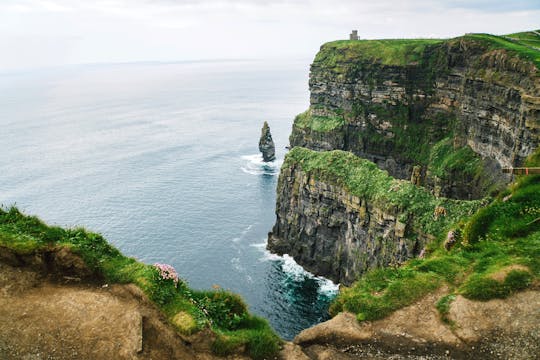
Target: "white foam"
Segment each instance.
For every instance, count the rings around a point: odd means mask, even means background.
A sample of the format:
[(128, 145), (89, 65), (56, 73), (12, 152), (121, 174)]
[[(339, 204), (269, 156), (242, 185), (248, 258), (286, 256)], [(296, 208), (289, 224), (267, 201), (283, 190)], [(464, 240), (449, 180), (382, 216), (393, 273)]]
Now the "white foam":
[(324, 295), (328, 296), (332, 296), (336, 295), (339, 291), (339, 284), (336, 284), (330, 280), (322, 277), (317, 277), (317, 280), (319, 284), (318, 293)]
[(284, 160), (279, 159), (269, 162), (264, 162), (261, 154), (255, 154), (251, 155), (245, 155), (240, 157), (244, 160), (244, 165), (240, 167), (242, 171), (248, 174), (253, 175), (278, 175), (281, 166)]
[(306, 270), (296, 262), (292, 256), (285, 254), (282, 256), (272, 253), (267, 250), (266, 251), (267, 241), (260, 243), (250, 244), (250, 246), (254, 247), (263, 252), (263, 256), (258, 260), (263, 261), (277, 261), (281, 263), (282, 270), (295, 281), (301, 282), (307, 278), (316, 280), (318, 284), (318, 292), (320, 295), (333, 296), (339, 292), (339, 284), (336, 284), (330, 280), (321, 276), (316, 276)]

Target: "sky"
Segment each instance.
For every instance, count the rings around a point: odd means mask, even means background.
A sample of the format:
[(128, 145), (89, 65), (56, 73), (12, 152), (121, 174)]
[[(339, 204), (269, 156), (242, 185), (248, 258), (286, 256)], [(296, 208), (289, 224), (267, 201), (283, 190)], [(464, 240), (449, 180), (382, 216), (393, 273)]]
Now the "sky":
[(470, 32), (482, 32), (503, 34), (540, 28), (540, 0), (451, 0), (439, 1), (417, 0), (250, 0), (4, 0), (0, 0), (0, 70), (35, 68), (70, 64), (151, 61), (178, 61), (224, 59), (312, 59), (323, 42), (347, 38), (352, 29), (357, 29), (362, 39), (383, 38), (454, 37)]

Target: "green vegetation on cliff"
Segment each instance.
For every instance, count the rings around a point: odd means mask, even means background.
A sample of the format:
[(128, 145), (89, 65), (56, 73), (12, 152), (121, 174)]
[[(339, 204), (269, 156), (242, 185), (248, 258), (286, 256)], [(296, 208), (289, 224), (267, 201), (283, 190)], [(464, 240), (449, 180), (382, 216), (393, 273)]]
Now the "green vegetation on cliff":
[[(470, 216), (482, 205), (483, 201), (466, 201), (435, 197), (428, 190), (414, 185), (408, 181), (394, 179), (385, 171), (379, 169), (374, 163), (360, 158), (349, 152), (337, 150), (325, 152), (317, 152), (305, 148), (295, 147), (286, 155), (284, 167), (300, 166), (302, 171), (318, 180), (341, 186), (353, 195), (366, 200), (380, 208), (389, 212), (398, 213), (400, 221), (412, 224), (414, 229), (437, 236), (443, 233), (452, 224), (463, 217)], [(444, 208), (445, 216), (439, 216), (435, 214), (437, 208)]]
[[(482, 300), (506, 297), (516, 292), (540, 284), (540, 175), (522, 176), (494, 201), (471, 216), (464, 216), (452, 225), (448, 234), (441, 233), (437, 240), (429, 246), (425, 259), (412, 259), (400, 267), (372, 270), (349, 288), (342, 290), (330, 309), (333, 314), (344, 310), (356, 313), (359, 320), (372, 320), (381, 318), (402, 307), (410, 304), (437, 288), (447, 285), (449, 294), (440, 299), (438, 307), (443, 319), (451, 301), (459, 294), (471, 299)], [(529, 158), (527, 166), (540, 166), (540, 153), (538, 149), (535, 154)], [(444, 242), (450, 239), (454, 241), (455, 246), (449, 250), (445, 249)]]
[(384, 65), (399, 66), (421, 62), (425, 55), (426, 48), (432, 45), (443, 44), (443, 42), (464, 40), (469, 41), (477, 41), (486, 45), (491, 49), (504, 49), (534, 63), (538, 67), (540, 67), (540, 35), (531, 31), (500, 36), (488, 34), (469, 34), (453, 39), (392, 39), (370, 40), (339, 40), (325, 43), (315, 57), (314, 64), (331, 68), (339, 67), (343, 63), (359, 62), (363, 61), (378, 62)]
[(198, 291), (190, 289), (180, 278), (177, 283), (173, 278), (164, 278), (157, 267), (145, 264), (123, 255), (100, 235), (81, 228), (67, 229), (47, 225), (36, 217), (24, 215), (13, 207), (8, 209), (0, 209), (0, 248), (4, 248), (20, 256), (51, 252), (65, 247), (81, 257), (94, 276), (108, 283), (132, 283), (140, 287), (157, 306), (164, 312), (171, 324), (184, 334), (188, 335), (209, 327), (216, 333), (217, 337), (213, 345), (213, 351), (220, 355), (227, 355), (243, 348), (254, 358), (266, 358), (274, 354), (279, 350), (280, 340), (264, 319), (249, 314), (247, 307), (239, 296), (223, 290), (211, 291)]
[(313, 131), (320, 132), (326, 132), (335, 130), (340, 128), (345, 125), (345, 121), (342, 115), (335, 114), (331, 116), (326, 116), (314, 115), (309, 109), (303, 113), (297, 115), (294, 121), (294, 126), (304, 129), (309, 129)]
[(396, 65), (400, 66), (420, 61), (424, 53), (426, 46), (441, 43), (443, 40), (433, 39), (388, 39), (384, 40), (340, 40), (327, 43), (323, 45), (314, 60), (314, 64), (330, 67), (334, 67), (340, 63), (366, 60), (379, 62), (385, 65)]
[(533, 32), (526, 32), (522, 33), (518, 33), (505, 36), (499, 36), (487, 34), (470, 34), (463, 36), (463, 39), (477, 41), (484, 43), (491, 49), (503, 49), (513, 54), (517, 55), (523, 59), (528, 60), (535, 64), (537, 68), (540, 68), (540, 35), (538, 35)]

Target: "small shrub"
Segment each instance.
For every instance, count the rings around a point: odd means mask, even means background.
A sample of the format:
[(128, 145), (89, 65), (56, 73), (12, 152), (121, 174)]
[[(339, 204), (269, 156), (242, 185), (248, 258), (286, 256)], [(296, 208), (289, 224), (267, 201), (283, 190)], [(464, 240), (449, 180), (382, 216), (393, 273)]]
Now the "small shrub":
[(487, 301), (496, 298), (506, 298), (510, 293), (509, 288), (502, 283), (488, 277), (476, 274), (470, 277), (461, 288), (462, 295), (472, 300)]
[(523, 290), (527, 288), (531, 285), (533, 278), (532, 274), (530, 272), (521, 270), (511, 270), (507, 275), (504, 281), (504, 285), (512, 292)]
[(212, 292), (205, 292), (195, 293), (194, 296), (198, 304), (207, 314), (211, 318), (214, 325), (222, 329), (233, 330), (239, 328), (247, 314), (247, 307), (239, 295), (233, 294), (223, 290), (220, 290)]

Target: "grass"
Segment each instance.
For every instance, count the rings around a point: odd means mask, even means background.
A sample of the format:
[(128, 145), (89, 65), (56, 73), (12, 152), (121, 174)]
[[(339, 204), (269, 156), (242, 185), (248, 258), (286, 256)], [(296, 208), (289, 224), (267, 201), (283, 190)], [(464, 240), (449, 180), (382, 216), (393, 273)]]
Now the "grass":
[(15, 206), (8, 209), (0, 208), (0, 246), (19, 254), (31, 254), (66, 246), (82, 257), (89, 269), (108, 283), (133, 283), (140, 287), (163, 312), (171, 323), (179, 331), (187, 335), (209, 327), (218, 335), (214, 348), (221, 354), (227, 354), (243, 347), (251, 357), (257, 359), (272, 356), (278, 351), (281, 341), (265, 320), (250, 314), (243, 300), (237, 295), (223, 290), (211, 291), (195, 291), (189, 288), (185, 281), (180, 280), (177, 287), (172, 279), (164, 280), (156, 268), (123, 255), (100, 235), (81, 228), (69, 229), (47, 225), (36, 217), (23, 215)]
[[(298, 166), (309, 175), (319, 180), (340, 186), (359, 198), (367, 200), (376, 206), (390, 213), (397, 213), (399, 218), (412, 225), (413, 229), (437, 236), (445, 232), (451, 224), (465, 216), (470, 216), (482, 205), (483, 201), (466, 201), (441, 198), (437, 198), (424, 188), (418, 187), (407, 181), (397, 180), (389, 176), (387, 172), (379, 169), (374, 163), (356, 156), (351, 153), (337, 150), (325, 152), (318, 152), (303, 148), (295, 147), (286, 156), (284, 166)], [(435, 209), (442, 206), (446, 211), (446, 216), (434, 217)]]
[[(401, 66), (424, 61), (425, 52), (428, 47), (442, 43), (450, 40), (438, 39), (385, 39), (383, 40), (339, 40), (330, 42), (323, 45), (314, 60), (314, 65), (328, 67), (339, 73), (344, 72), (348, 68), (347, 63), (369, 62), (392, 66)], [(492, 49), (503, 49), (533, 63), (540, 68), (540, 36), (532, 32), (523, 32), (501, 36), (486, 34), (468, 34), (455, 39), (479, 41)]]
[(311, 110), (308, 110), (298, 115), (297, 115), (294, 121), (294, 126), (303, 129), (309, 129), (313, 131), (320, 132), (326, 132), (333, 131), (342, 127), (345, 123), (343, 116), (337, 115), (325, 116), (313, 115)]
[[(499, 36), (487, 34), (470, 34), (463, 36), (463, 39), (468, 40), (478, 41), (487, 45), (491, 49), (503, 49), (507, 51), (533, 63), (538, 68), (540, 68), (540, 50), (534, 47), (535, 46), (537, 46), (537, 40), (533, 40), (532, 36), (533, 32), (527, 33), (519, 33), (506, 36)], [(540, 35), (536, 37), (540, 40)], [(535, 44), (534, 46), (530, 44)]]
[[(442, 320), (448, 322), (447, 314), (456, 294), (460, 294), (470, 299), (484, 301), (496, 298), (504, 298), (535, 285), (540, 282), (540, 189), (540, 175), (519, 177), (509, 188), (496, 199), (472, 216), (463, 215), (453, 218), (455, 222), (451, 225), (458, 242), (449, 252), (443, 248), (444, 233), (439, 234), (437, 240), (428, 247), (426, 259), (412, 259), (399, 268), (376, 269), (369, 272), (350, 287), (340, 292), (330, 309), (332, 314), (345, 310), (355, 313), (359, 321), (379, 319), (402, 307), (411, 304), (443, 284), (450, 288), (450, 294), (442, 297), (436, 304)], [(528, 159), (527, 166), (540, 166), (540, 149)]]
[(536, 33), (532, 31), (517, 33), (509, 34), (505, 36), (505, 37), (521, 43), (527, 46), (530, 46), (535, 47), (540, 49), (540, 30), (539, 28), (536, 32)]
[(400, 66), (420, 61), (423, 55), (426, 46), (441, 43), (443, 40), (433, 39), (390, 39), (386, 40), (340, 40), (327, 43), (322, 46), (320, 52), (315, 56), (314, 64), (330, 67), (339, 67), (341, 63), (356, 62), (364, 60), (368, 60), (372, 62), (378, 62), (384, 65), (395, 65)]
[(457, 149), (454, 149), (451, 138), (445, 138), (433, 146), (431, 150), (428, 170), (434, 175), (440, 178), (445, 178), (450, 173), (454, 173), (458, 171), (469, 176), (473, 176), (482, 170), (481, 164), (482, 165), (480, 156), (473, 151), (468, 145)]

